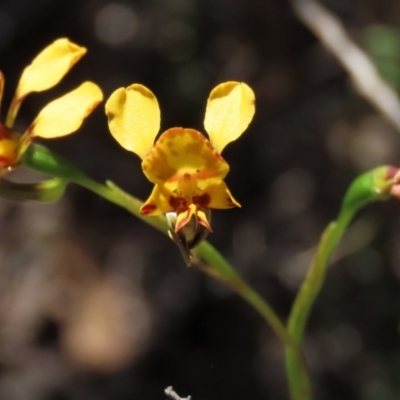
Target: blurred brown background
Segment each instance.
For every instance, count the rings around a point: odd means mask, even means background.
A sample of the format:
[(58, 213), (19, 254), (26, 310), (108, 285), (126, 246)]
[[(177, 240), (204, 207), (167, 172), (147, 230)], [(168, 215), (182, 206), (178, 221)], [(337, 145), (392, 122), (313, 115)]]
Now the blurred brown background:
[[(345, 190), (355, 176), (379, 164), (400, 164), (400, 137), (356, 92), (343, 70), (294, 15), (287, 0), (147, 0), (123, 1), (89, 0), (1, 0), (0, 5), (0, 67), (6, 77), (3, 116), (22, 70), (45, 45), (65, 35), (90, 50), (56, 89), (29, 97), (20, 111), (17, 126), (23, 131), (45, 103), (89, 78), (103, 87), (106, 99), (116, 88), (140, 81), (157, 95), (162, 111), (162, 130), (176, 125), (202, 130), (206, 98), (214, 85), (227, 80), (246, 81), (256, 92), (257, 115), (246, 133), (223, 152), (231, 168), (226, 182), (243, 209), (213, 212), (213, 233), (209, 239), (233, 264), (238, 272), (272, 304), (284, 320), (287, 316), (294, 296), (310, 261), (321, 231), (337, 214)], [(194, 268), (188, 270), (173, 242), (117, 207), (80, 188), (70, 187), (63, 201), (49, 205), (0, 201), (0, 400), (165, 400), (164, 389), (171, 384), (181, 396), (192, 395), (193, 400), (229, 400), (288, 399), (280, 342), (252, 309), (235, 295)], [(358, 219), (333, 264), (310, 321), (305, 347), (317, 400), (391, 400), (400, 398), (400, 203), (392, 201), (369, 207)], [(47, 143), (99, 181), (110, 179), (139, 198), (146, 198), (152, 187), (142, 174), (138, 157), (123, 150), (109, 135), (102, 104), (76, 135)], [(400, 2), (395, 0), (331, 0), (324, 2), (340, 19), (356, 41), (374, 57), (381, 71), (394, 88), (400, 89)]]

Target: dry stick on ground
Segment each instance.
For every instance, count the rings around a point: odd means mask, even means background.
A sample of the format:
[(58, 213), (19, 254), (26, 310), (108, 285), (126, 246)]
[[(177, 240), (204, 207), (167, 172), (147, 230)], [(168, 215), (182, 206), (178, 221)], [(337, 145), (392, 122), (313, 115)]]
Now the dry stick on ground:
[(323, 6), (314, 0), (291, 0), (294, 11), (298, 17), (316, 36), (325, 47), (335, 56), (351, 77), (356, 87), (362, 96), (366, 98), (377, 110), (387, 118), (396, 129), (400, 132), (400, 101), (395, 91), (391, 89), (381, 77), (373, 63), (369, 58), (353, 41), (346, 32), (340, 21), (328, 10)]
[(172, 386), (165, 388), (165, 394), (172, 400), (191, 400), (191, 396), (189, 396), (186, 398), (182, 398), (174, 391)]

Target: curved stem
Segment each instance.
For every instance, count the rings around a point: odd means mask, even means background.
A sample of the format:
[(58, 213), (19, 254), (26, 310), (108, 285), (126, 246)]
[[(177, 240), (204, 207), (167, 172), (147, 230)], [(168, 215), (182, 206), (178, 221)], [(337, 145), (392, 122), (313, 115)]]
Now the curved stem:
[[(394, 182), (393, 177), (395, 172), (392, 167), (385, 166), (374, 169), (357, 177), (350, 186), (343, 200), (341, 210), (336, 221), (330, 223), (323, 233), (315, 256), (305, 279), (295, 299), (289, 318), (287, 327), (290, 335), (297, 347), (301, 348), (305, 327), (313, 305), (323, 285), (330, 256), (337, 245), (357, 212), (371, 202), (388, 200), (390, 189)], [(298, 369), (297, 356), (287, 345), (285, 349), (286, 366), (292, 397), (301, 390), (303, 383), (301, 373)]]
[(196, 254), (202, 258), (194, 257), (193, 261), (201, 270), (230, 287), (234, 291), (256, 310), (273, 330), (283, 343), (286, 349), (290, 349), (291, 359), (293, 365), (293, 369), (299, 379), (296, 386), (296, 390), (290, 389), (292, 400), (310, 400), (312, 396), (311, 393), (311, 385), (307, 365), (305, 361), (300, 347), (293, 339), (290, 333), (268, 303), (239, 276), (217, 250), (207, 242), (202, 242), (196, 249)]
[(68, 181), (79, 185), (95, 193), (101, 197), (125, 209), (140, 219), (164, 233), (167, 233), (168, 229), (166, 218), (162, 216), (147, 218), (140, 214), (141, 201), (128, 194), (110, 181), (107, 181), (105, 185), (98, 183), (86, 175), (78, 168), (62, 157), (57, 155), (44, 146), (40, 146), (35, 144), (31, 144), (23, 156), (22, 161), (23, 165), (31, 169), (56, 177), (62, 178)]
[[(285, 346), (291, 350), (296, 369), (301, 376), (302, 382), (299, 394), (294, 395), (292, 400), (310, 400), (310, 387), (308, 373), (301, 351), (284, 325), (268, 303), (245, 282), (234, 270), (222, 255), (208, 242), (203, 242), (196, 248), (193, 263), (209, 275), (227, 285), (244, 299), (247, 303), (251, 305), (271, 327)], [(23, 164), (29, 168), (62, 178), (79, 185), (95, 193), (101, 197), (125, 209), (142, 220), (165, 234), (168, 234), (168, 225), (165, 217), (145, 217), (141, 215), (140, 208), (143, 203), (130, 195), (108, 180), (105, 185), (94, 181), (77, 168), (61, 157), (57, 156), (44, 146), (31, 145), (23, 157)]]
[(193, 261), (202, 271), (224, 283), (230, 287), (251, 305), (263, 318), (271, 327), (284, 344), (285, 343), (291, 347), (295, 347), (294, 342), (288, 334), (286, 327), (275, 313), (269, 304), (242, 279), (234, 270), (222, 255), (209, 243), (205, 241), (200, 244), (195, 250), (195, 255)]
[(307, 275), (296, 297), (288, 323), (288, 327), (292, 337), (297, 343), (301, 342), (306, 322), (310, 313), (313, 304), (322, 287), (326, 273), (329, 258), (333, 251), (345, 232), (354, 215), (354, 212), (347, 211), (340, 214), (337, 220), (329, 224), (323, 233), (314, 258)]
[[(294, 302), (288, 322), (288, 330), (291, 337), (295, 342), (297, 347), (301, 348), (305, 327), (312, 307), (323, 285), (330, 255), (342, 237), (353, 217), (355, 212), (347, 211), (342, 212), (337, 220), (329, 224), (322, 235), (316, 254), (305, 279), (303, 282)], [(288, 377), (293, 399), (295, 395), (303, 385), (302, 378), (298, 371), (297, 360), (297, 355), (293, 353), (293, 349), (286, 346), (285, 353)]]

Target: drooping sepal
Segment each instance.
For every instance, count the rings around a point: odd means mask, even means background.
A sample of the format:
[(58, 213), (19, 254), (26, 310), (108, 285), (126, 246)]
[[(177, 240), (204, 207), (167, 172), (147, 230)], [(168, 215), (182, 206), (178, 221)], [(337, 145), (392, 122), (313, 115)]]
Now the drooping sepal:
[(153, 189), (152, 193), (142, 206), (140, 210), (142, 215), (150, 216), (154, 216), (164, 214), (168, 212), (174, 211), (174, 203), (175, 199), (174, 194), (163, 185), (158, 185), (156, 184)]
[(197, 195), (193, 197), (193, 202), (203, 208), (222, 209), (227, 209), (237, 207), (241, 207), (240, 203), (235, 200), (227, 186), (224, 181), (221, 180), (209, 186)]

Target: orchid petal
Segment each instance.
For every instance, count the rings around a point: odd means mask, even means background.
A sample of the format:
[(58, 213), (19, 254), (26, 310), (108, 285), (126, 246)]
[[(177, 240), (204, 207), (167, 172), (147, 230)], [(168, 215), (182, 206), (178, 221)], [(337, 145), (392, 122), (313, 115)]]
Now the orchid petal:
[(180, 178), (187, 174), (196, 179), (199, 188), (202, 189), (216, 181), (223, 179), (229, 171), (229, 166), (226, 162), (213, 148), (208, 140), (199, 132), (193, 129), (173, 128), (164, 132), (158, 140), (151, 151), (143, 161), (142, 166), (145, 175), (151, 182), (165, 185), (171, 190), (176, 190), (178, 182)]
[(210, 232), (212, 232), (212, 229), (208, 220), (206, 212), (198, 209), (196, 215), (197, 222), (203, 226)]
[(99, 87), (94, 83), (87, 81), (74, 90), (46, 105), (40, 112), (26, 133), (31, 137), (54, 138), (68, 135), (76, 131), (81, 125), (85, 119), (103, 99), (103, 95)]
[(7, 126), (11, 127), (14, 121), (16, 114), (23, 99), (31, 92), (40, 92), (48, 89), (54, 87), (86, 52), (86, 48), (76, 45), (64, 37), (55, 41), (38, 54), (29, 66), (25, 68), (22, 74), (11, 105), (9, 111), (6, 122)]
[(193, 202), (199, 206), (203, 208), (218, 209), (226, 209), (236, 207), (242, 207), (233, 197), (224, 181), (221, 180), (209, 186), (196, 196), (193, 197)]
[(170, 199), (174, 197), (173, 193), (166, 188), (162, 185), (155, 185), (151, 194), (145, 202), (141, 208), (140, 211), (143, 215), (150, 216), (160, 215), (169, 212), (174, 211), (174, 207)]
[(230, 81), (219, 85), (212, 90), (208, 99), (207, 104), (204, 125), (213, 146), (220, 153), (228, 143), (237, 139), (245, 131), (252, 119), (255, 112), (255, 96), (251, 88), (244, 83)]
[(155, 138), (160, 128), (160, 109), (156, 98), (152, 92), (144, 86), (139, 84), (134, 84), (126, 88), (119, 88), (111, 95), (106, 104), (105, 108), (111, 133), (120, 145), (126, 149), (135, 153), (142, 159), (148, 154), (153, 146)]
[[(175, 232), (179, 231), (189, 223), (192, 217), (196, 215), (197, 208), (194, 204), (190, 204), (188, 208), (183, 212), (177, 214), (177, 216), (175, 228)], [(194, 227), (190, 227), (191, 234), (192, 238), (190, 240), (194, 239), (195, 231)]]

